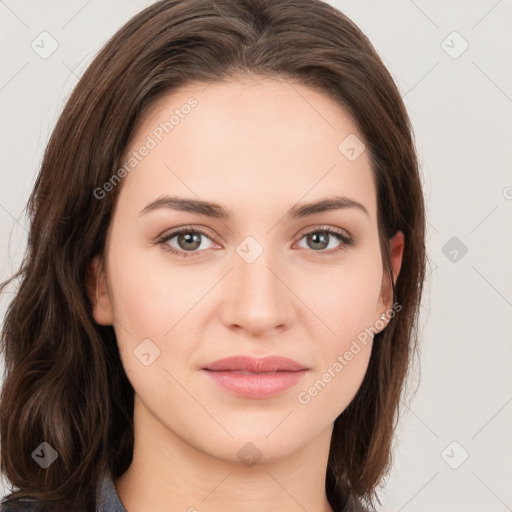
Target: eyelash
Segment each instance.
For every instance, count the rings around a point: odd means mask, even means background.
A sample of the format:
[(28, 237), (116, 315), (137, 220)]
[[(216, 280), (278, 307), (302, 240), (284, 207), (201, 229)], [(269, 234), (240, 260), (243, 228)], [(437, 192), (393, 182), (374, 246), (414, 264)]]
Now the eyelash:
[[(182, 257), (196, 257), (201, 251), (190, 251), (188, 252), (175, 249), (166, 243), (177, 235), (184, 233), (198, 233), (211, 240), (211, 238), (206, 232), (201, 229), (188, 226), (183, 226), (185, 227), (178, 228), (167, 234), (157, 239), (156, 243), (163, 245), (164, 249), (175, 255)], [(318, 253), (328, 255), (332, 255), (345, 250), (355, 244), (353, 239), (330, 227), (321, 227), (302, 234), (299, 240), (300, 240), (306, 236), (315, 233), (328, 233), (333, 236), (342, 243), (339, 248), (330, 251), (320, 250), (309, 250), (308, 253)]]

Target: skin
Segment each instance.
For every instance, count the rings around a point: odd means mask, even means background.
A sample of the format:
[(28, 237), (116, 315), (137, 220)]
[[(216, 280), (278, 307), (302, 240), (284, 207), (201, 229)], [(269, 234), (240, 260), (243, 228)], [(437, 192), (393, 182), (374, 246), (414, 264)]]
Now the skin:
[[(114, 483), (122, 502), (129, 512), (181, 510), (216, 511), (331, 511), (325, 493), (325, 474), (334, 420), (353, 399), (366, 373), (373, 339), (307, 404), (298, 403), (297, 394), (309, 388), (341, 356), (364, 329), (376, 325), (382, 313), (391, 308), (390, 281), (384, 277), (377, 227), (377, 198), (367, 150), (351, 162), (337, 149), (341, 141), (352, 133), (363, 139), (349, 114), (325, 95), (288, 80), (250, 77), (217, 84), (191, 84), (162, 98), (148, 112), (127, 149), (126, 155), (142, 146), (152, 131), (193, 95), (199, 103), (125, 178), (108, 233), (104, 261), (96, 256), (91, 265), (90, 297), (94, 305), (94, 318), (101, 325), (114, 325), (124, 369), (135, 391), (135, 442), (133, 463)], [(236, 354), (288, 356), (310, 368), (298, 385), (273, 398), (249, 399), (230, 394), (205, 377), (200, 368), (217, 359)], [(139, 216), (147, 204), (165, 194), (217, 202), (234, 214), (227, 221), (163, 208)], [(195, 255), (185, 258), (169, 253), (155, 238), (185, 224), (208, 231)], [(363, 204), (369, 215), (354, 207), (335, 210), (289, 221), (285, 215), (294, 204), (315, 201), (335, 195), (342, 195)], [(304, 235), (320, 231), (329, 226), (353, 237), (356, 243), (334, 253), (344, 243), (331, 236), (321, 249)], [(264, 250), (253, 263), (248, 263), (235, 250), (247, 236), (253, 237)], [(149, 366), (143, 365), (133, 352), (148, 337), (161, 352)], [(394, 279), (399, 273), (405, 241), (400, 231), (390, 242)], [(250, 441), (261, 453), (261, 459), (251, 467), (241, 463), (236, 453)], [(166, 244), (184, 252), (191, 246), (176, 236)]]

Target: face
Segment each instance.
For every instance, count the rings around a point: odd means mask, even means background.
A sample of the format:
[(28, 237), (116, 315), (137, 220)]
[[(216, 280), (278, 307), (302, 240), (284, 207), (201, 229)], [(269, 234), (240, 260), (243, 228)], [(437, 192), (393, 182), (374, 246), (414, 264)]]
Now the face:
[[(328, 97), (299, 84), (273, 79), (249, 79), (208, 85), (191, 85), (160, 99), (146, 115), (124, 156), (134, 164), (124, 179), (108, 233), (103, 265), (95, 257), (94, 314), (97, 323), (114, 325), (123, 365), (136, 394), (136, 412), (144, 425), (171, 439), (180, 439), (204, 453), (223, 459), (237, 460), (239, 450), (250, 441), (267, 461), (302, 450), (321, 436), (331, 435), (334, 420), (350, 404), (364, 377), (371, 353), (373, 333), (385, 327), (379, 316), (391, 307), (378, 239), (376, 191), (368, 151), (362, 151), (363, 138), (350, 116)], [(238, 355), (254, 357), (279, 356), (292, 359), (303, 371), (280, 371), (273, 375), (241, 374), (234, 371), (205, 370), (219, 359)], [(391, 242), (394, 271), (398, 273), (404, 241), (400, 232)], [(303, 209), (303, 205), (343, 197), (336, 207)], [(207, 207), (166, 200), (170, 197), (217, 204)]]

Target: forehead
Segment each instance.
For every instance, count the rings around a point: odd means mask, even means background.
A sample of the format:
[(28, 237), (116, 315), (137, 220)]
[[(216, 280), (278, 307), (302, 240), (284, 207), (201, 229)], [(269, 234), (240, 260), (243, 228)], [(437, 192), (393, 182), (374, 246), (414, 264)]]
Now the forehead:
[[(341, 106), (322, 93), (287, 79), (261, 78), (247, 78), (212, 84), (190, 84), (161, 97), (146, 113), (125, 152), (123, 163), (146, 146), (151, 148), (137, 161), (128, 175), (121, 195), (130, 196), (132, 192), (148, 201), (164, 193), (180, 194), (225, 202), (236, 212), (236, 205), (257, 206), (256, 198), (285, 203), (288, 207), (301, 200), (312, 200), (335, 194), (344, 195), (365, 204), (371, 216), (375, 217), (376, 202), (374, 182), (368, 151), (361, 151), (365, 144), (355, 121)], [(357, 153), (348, 153), (352, 146)]]

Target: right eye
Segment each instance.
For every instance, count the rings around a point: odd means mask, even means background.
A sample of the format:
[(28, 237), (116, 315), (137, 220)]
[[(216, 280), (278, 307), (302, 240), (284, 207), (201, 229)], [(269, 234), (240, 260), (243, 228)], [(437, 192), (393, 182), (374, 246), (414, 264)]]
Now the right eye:
[[(157, 243), (162, 244), (165, 250), (182, 257), (196, 256), (198, 252), (211, 248), (212, 247), (201, 247), (204, 245), (202, 239), (205, 238), (211, 241), (211, 239), (207, 233), (201, 229), (189, 227), (183, 227), (174, 230), (158, 239)], [(169, 243), (176, 238), (175, 245)]]

